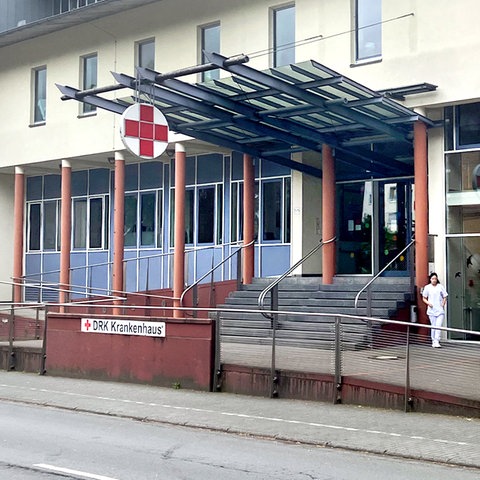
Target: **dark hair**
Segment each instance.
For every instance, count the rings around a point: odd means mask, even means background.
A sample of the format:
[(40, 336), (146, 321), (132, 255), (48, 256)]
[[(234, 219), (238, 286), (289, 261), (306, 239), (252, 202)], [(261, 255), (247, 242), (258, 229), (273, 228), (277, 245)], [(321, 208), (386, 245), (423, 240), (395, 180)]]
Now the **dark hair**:
[(439, 281), (437, 273), (434, 272), (430, 273), (429, 278), (429, 282), (433, 276), (437, 277), (437, 283), (440, 283), (440, 279)]

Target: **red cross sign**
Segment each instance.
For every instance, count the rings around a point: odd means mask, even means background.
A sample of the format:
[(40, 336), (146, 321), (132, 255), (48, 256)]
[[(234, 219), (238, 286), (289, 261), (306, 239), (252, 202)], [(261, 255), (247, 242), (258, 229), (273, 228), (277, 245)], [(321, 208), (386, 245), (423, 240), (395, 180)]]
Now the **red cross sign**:
[(132, 154), (145, 159), (154, 159), (164, 152), (168, 144), (168, 124), (164, 115), (154, 106), (149, 104), (137, 103), (129, 107), (123, 112), (120, 130), (122, 140), (125, 146)]

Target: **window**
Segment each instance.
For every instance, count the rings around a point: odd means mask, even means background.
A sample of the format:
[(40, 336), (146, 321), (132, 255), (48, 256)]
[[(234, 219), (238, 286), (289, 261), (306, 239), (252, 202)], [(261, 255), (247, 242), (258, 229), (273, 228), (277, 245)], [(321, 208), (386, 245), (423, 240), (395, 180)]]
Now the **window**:
[[(82, 89), (91, 89), (97, 86), (97, 54), (92, 54), (81, 58), (82, 66), (81, 64), (82, 78)], [(96, 111), (96, 107), (92, 105), (81, 102), (82, 113), (90, 113)]]
[(124, 243), (125, 247), (161, 247), (162, 243), (162, 191), (150, 191), (130, 194), (125, 195), (124, 214)]
[(34, 95), (33, 112), (33, 120), (34, 124), (40, 123), (44, 123), (46, 120), (46, 71), (47, 73), (46, 67), (40, 67), (33, 70)]
[[(216, 23), (208, 26), (203, 27), (202, 26), (200, 30), (201, 40), (200, 44), (201, 46), (200, 58), (202, 63), (208, 63), (209, 61), (204, 52), (212, 52), (219, 53), (220, 49), (220, 24)], [(205, 81), (217, 79), (219, 78), (219, 69), (207, 71), (202, 73), (201, 80)]]
[(155, 67), (155, 42), (152, 38), (152, 40), (148, 40), (137, 43), (137, 60), (136, 64), (141, 67), (148, 68), (154, 71)]
[(366, 60), (381, 56), (381, 0), (356, 0), (355, 11), (355, 32), (356, 60)]
[(108, 228), (107, 216), (108, 206), (108, 197), (103, 197), (80, 198), (73, 199), (73, 216), (72, 220), (73, 230), (73, 247), (77, 249), (102, 249), (107, 248)]
[(295, 6), (292, 5), (273, 10), (273, 66), (276, 67), (293, 63), (295, 63)]
[(60, 250), (59, 231), (60, 226), (59, 217), (59, 201), (49, 201), (43, 203), (43, 250)]
[(457, 135), (458, 139), (458, 148), (472, 147), (476, 147), (480, 146), (480, 103), (470, 103), (472, 104), (459, 105), (456, 112), (457, 120), (457, 127), (458, 131)]
[(29, 205), (28, 222), (29, 227), (28, 238), (28, 249), (31, 251), (38, 251), (41, 247), (40, 243), (41, 227), (41, 203), (33, 203)]

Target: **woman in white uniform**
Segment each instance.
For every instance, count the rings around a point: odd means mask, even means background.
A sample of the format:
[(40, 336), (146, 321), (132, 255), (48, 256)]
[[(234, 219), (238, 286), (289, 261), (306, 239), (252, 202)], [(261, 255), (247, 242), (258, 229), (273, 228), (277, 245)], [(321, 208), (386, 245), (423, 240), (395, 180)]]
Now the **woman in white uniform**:
[[(429, 277), (430, 283), (423, 288), (423, 294), (422, 292), (423, 301), (427, 306), (427, 312), (431, 325), (435, 327), (440, 327), (443, 323), (445, 315), (445, 307), (448, 294), (445, 289), (438, 280), (438, 277), (436, 273), (431, 273)], [(432, 347), (437, 348), (441, 347), (439, 340), (441, 331), (437, 329), (432, 328), (431, 331)]]

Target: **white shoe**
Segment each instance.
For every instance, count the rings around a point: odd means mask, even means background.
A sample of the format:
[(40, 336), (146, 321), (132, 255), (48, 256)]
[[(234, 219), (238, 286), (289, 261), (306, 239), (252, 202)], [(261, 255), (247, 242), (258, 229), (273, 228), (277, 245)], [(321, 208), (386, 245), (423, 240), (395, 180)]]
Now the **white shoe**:
[(434, 348), (441, 348), (441, 343), (440, 345), (439, 341), (433, 341), (432, 346)]

